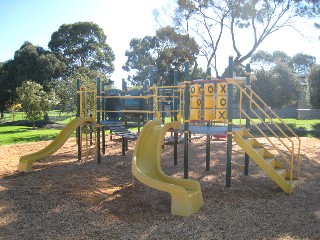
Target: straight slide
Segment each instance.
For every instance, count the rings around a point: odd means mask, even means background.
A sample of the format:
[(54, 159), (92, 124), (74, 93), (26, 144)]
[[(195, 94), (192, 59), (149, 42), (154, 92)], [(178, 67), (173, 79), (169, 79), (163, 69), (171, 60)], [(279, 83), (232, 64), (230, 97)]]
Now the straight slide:
[(53, 154), (59, 149), (60, 149), (77, 128), (86, 122), (93, 122), (92, 118), (77, 117), (66, 125), (52, 142), (44, 148), (34, 153), (28, 154), (20, 157), (18, 169), (18, 171), (27, 172), (33, 171), (32, 170), (32, 164), (37, 161), (47, 157)]
[(171, 212), (173, 215), (186, 216), (190, 216), (201, 208), (203, 204), (203, 200), (201, 188), (199, 182), (194, 180), (176, 178), (166, 175), (162, 170), (160, 165), (162, 148), (166, 132), (171, 128), (176, 129), (180, 128), (179, 122), (172, 122), (162, 125), (162, 120), (154, 120), (146, 123), (141, 132), (137, 141), (132, 160), (132, 173), (139, 181), (153, 188), (170, 193), (172, 201), (171, 202)]

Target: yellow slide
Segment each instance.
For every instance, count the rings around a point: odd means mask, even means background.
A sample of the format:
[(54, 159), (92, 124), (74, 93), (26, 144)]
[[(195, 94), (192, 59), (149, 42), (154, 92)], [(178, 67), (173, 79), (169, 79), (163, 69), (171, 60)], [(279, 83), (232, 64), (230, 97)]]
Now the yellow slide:
[(18, 169), (19, 171), (28, 172), (32, 171), (32, 164), (37, 161), (49, 156), (56, 152), (59, 148), (61, 148), (70, 136), (76, 129), (78, 127), (84, 123), (86, 122), (90, 122), (94, 121), (90, 118), (77, 117), (66, 125), (61, 131), (55, 139), (47, 146), (41, 150), (37, 152), (25, 155), (20, 157)]
[(136, 144), (132, 160), (132, 173), (141, 182), (153, 188), (170, 193), (172, 198), (171, 205), (171, 212), (173, 215), (186, 216), (190, 216), (201, 208), (203, 204), (203, 200), (200, 183), (194, 180), (176, 178), (166, 175), (162, 170), (160, 164), (162, 147), (165, 135), (169, 128), (179, 129), (181, 125), (177, 122), (172, 122), (168, 123), (163, 126), (161, 120), (154, 120), (146, 123), (141, 132)]

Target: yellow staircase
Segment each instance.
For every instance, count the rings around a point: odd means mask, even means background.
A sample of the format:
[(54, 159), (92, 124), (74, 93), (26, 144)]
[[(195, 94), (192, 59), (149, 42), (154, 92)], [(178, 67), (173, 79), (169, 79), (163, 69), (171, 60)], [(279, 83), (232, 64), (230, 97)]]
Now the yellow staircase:
[(300, 175), (300, 156), (301, 140), (293, 131), (252, 89), (249, 84), (242, 87), (239, 83), (234, 82), (240, 93), (239, 102), (240, 122), (243, 115), (246, 119), (246, 122), (250, 122), (251, 127), (256, 130), (252, 132), (258, 133), (258, 136), (263, 138), (263, 142), (259, 142), (255, 136), (251, 133), (249, 133), (249, 129), (234, 131), (234, 140), (248, 155), (251, 159), (255, 161), (258, 165), (281, 189), (287, 193), (291, 193), (298, 184)]
[(273, 154), (272, 154), (258, 142), (256, 138), (255, 138), (246, 130), (239, 130), (234, 132), (234, 139), (237, 144), (248, 154), (251, 159), (255, 161), (262, 170), (267, 173), (267, 174), (281, 189), (287, 193), (291, 193), (296, 186), (298, 185), (298, 181), (297, 177), (292, 174), (280, 161), (275, 158)]

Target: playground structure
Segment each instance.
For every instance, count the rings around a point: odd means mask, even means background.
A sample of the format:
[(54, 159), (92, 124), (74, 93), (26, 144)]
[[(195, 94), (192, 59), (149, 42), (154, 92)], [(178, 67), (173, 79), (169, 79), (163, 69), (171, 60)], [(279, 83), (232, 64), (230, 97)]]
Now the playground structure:
[[(20, 157), (19, 171), (30, 171), (34, 162), (52, 154), (64, 143), (73, 131), (77, 128), (78, 159), (81, 159), (82, 147), (82, 125), (92, 129), (95, 134), (96, 162), (101, 163), (101, 144), (103, 155), (105, 151), (105, 131), (109, 130), (122, 138), (122, 154), (126, 151), (128, 139), (137, 139), (137, 134), (128, 131), (122, 121), (133, 120), (144, 123), (149, 122), (143, 128), (138, 140), (133, 156), (132, 171), (134, 176), (147, 185), (170, 193), (172, 197), (171, 210), (173, 214), (187, 216), (198, 210), (203, 204), (200, 186), (188, 179), (188, 147), (191, 134), (201, 134), (206, 136), (206, 170), (210, 170), (210, 146), (211, 136), (226, 137), (227, 145), (226, 174), (226, 187), (231, 187), (232, 139), (245, 151), (244, 162), (244, 174), (249, 175), (249, 157), (286, 193), (291, 193), (298, 184), (300, 173), (300, 139), (263, 101), (251, 88), (251, 79), (250, 66), (246, 65), (246, 77), (233, 77), (233, 59), (229, 57), (228, 77), (224, 79), (218, 79), (211, 77), (210, 68), (207, 69), (207, 79), (190, 80), (189, 71), (189, 62), (185, 61), (184, 82), (178, 84), (178, 72), (174, 71), (174, 86), (156, 86), (154, 79), (153, 69), (150, 67), (149, 87), (145, 83), (142, 91), (131, 94), (127, 92), (125, 83), (122, 90), (105, 91), (103, 83), (98, 78), (96, 86), (81, 86), (78, 80), (78, 105), (77, 118), (68, 124), (48, 147), (38, 152)], [(177, 164), (178, 133), (184, 134), (184, 152), (183, 161), (185, 182), (165, 175), (160, 168), (161, 148), (166, 130), (171, 130), (173, 136), (174, 164)], [(165, 113), (170, 114), (172, 122), (161, 127), (159, 120), (165, 121)], [(266, 144), (258, 141), (257, 135), (265, 139)], [(237, 108), (239, 119), (233, 116)], [(180, 201), (184, 202), (182, 209), (178, 207)], [(170, 110), (165, 110), (166, 103), (170, 106)], [(86, 134), (86, 149), (88, 146), (88, 139)], [(180, 194), (184, 200), (179, 199)]]

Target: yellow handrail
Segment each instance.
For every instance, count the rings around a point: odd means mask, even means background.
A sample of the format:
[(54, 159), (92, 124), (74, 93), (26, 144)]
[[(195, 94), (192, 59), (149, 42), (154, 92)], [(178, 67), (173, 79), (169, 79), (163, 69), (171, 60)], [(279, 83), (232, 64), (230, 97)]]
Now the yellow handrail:
[[(242, 117), (242, 113), (248, 119), (267, 140), (280, 154), (285, 161), (289, 164), (290, 168), (290, 179), (291, 181), (295, 168), (295, 158), (297, 162), (296, 170), (298, 179), (300, 175), (300, 158), (301, 140), (293, 131), (273, 110), (252, 90), (250, 86), (246, 86), (243, 88), (236, 82), (234, 82), (235, 86), (240, 90), (239, 104), (240, 116), (240, 120)], [(273, 136), (277, 138), (282, 145), (290, 152), (290, 161), (287, 158), (280, 149), (280, 148), (276, 146), (260, 127), (256, 124), (246, 111), (242, 108), (243, 96), (246, 96), (250, 102), (249, 103), (250, 110), (272, 134)], [(263, 108), (253, 99), (254, 97), (259, 100), (260, 104), (264, 107), (268, 108), (270, 112), (274, 115), (277, 120), (281, 122), (286, 129), (296, 138), (298, 139), (298, 148), (296, 154), (295, 148), (295, 144), (292, 140), (283, 130)], [(259, 115), (254, 108), (255, 106), (276, 128), (291, 144), (291, 146), (288, 146), (275, 132)], [(249, 93), (246, 91), (249, 90)]]

